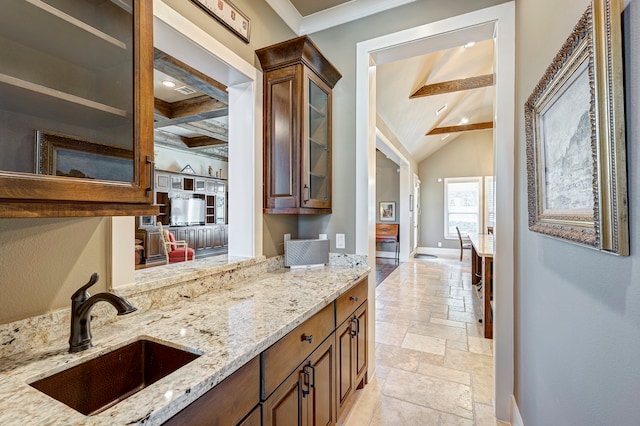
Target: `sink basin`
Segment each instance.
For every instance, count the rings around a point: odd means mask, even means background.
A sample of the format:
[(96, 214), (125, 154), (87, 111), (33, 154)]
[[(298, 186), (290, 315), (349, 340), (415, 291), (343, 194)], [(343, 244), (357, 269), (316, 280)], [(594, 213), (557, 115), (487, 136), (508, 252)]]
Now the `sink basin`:
[(200, 355), (149, 340), (141, 339), (105, 354), (30, 384), (33, 387), (85, 415), (94, 415), (114, 405), (182, 367), (200, 356)]

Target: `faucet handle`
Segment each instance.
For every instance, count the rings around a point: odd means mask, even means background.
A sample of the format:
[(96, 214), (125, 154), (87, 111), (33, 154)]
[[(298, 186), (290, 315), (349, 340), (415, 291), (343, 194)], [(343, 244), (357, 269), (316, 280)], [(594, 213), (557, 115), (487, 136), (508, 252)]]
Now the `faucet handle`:
[(96, 283), (99, 279), (99, 274), (96, 272), (94, 272), (87, 283), (76, 291), (71, 297), (71, 301), (82, 302), (89, 298), (90, 296), (87, 290)]

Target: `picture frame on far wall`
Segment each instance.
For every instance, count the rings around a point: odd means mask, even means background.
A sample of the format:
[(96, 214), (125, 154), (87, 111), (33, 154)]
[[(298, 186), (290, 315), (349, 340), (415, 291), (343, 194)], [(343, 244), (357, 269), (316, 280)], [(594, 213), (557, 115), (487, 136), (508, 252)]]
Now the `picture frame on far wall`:
[(396, 202), (385, 201), (379, 203), (380, 208), (379, 213), (379, 220), (382, 222), (395, 222), (396, 218)]
[(585, 12), (533, 91), (525, 105), (525, 117), (529, 230), (616, 255), (629, 255), (623, 79), (622, 58), (621, 8), (620, 0), (594, 0)]
[(133, 182), (134, 164), (134, 156), (132, 150), (72, 136), (46, 131), (36, 130), (36, 170), (38, 174), (87, 179), (93, 179), (123, 182)]
[(239, 9), (229, 0), (190, 0), (195, 4), (230, 30), (247, 44), (250, 42), (251, 22), (248, 16)]

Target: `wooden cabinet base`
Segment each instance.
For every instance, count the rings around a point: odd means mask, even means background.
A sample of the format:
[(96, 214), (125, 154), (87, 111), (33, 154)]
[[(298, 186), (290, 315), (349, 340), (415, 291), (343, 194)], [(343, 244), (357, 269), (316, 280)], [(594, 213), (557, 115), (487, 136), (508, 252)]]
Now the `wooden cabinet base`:
[[(165, 423), (165, 425), (212, 426), (221, 425), (236, 425), (259, 404), (260, 365), (258, 356), (224, 380)], [(255, 417), (249, 416), (245, 421), (247, 426), (256, 424)]]

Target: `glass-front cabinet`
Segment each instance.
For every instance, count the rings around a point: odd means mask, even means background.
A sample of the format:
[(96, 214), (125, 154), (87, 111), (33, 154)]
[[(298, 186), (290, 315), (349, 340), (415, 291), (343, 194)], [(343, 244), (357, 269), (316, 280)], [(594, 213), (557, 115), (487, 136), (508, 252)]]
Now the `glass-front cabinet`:
[(153, 169), (153, 93), (152, 0), (12, 0), (3, 3), (0, 15), (0, 171), (0, 217), (131, 215), (153, 213), (152, 173)]
[(340, 73), (320, 52), (307, 35), (255, 51), (264, 71), (264, 98), (265, 118), (264, 141), (264, 214), (331, 214), (331, 173), (332, 89), (341, 77)]
[(309, 106), (305, 109), (306, 115), (303, 121), (307, 125), (304, 140), (305, 144), (303, 173), (302, 177), (303, 183), (303, 198), (302, 202), (305, 207), (316, 208), (331, 208), (331, 158), (329, 133), (331, 128), (330, 101), (331, 89), (310, 71), (305, 70), (308, 98), (305, 103)]

